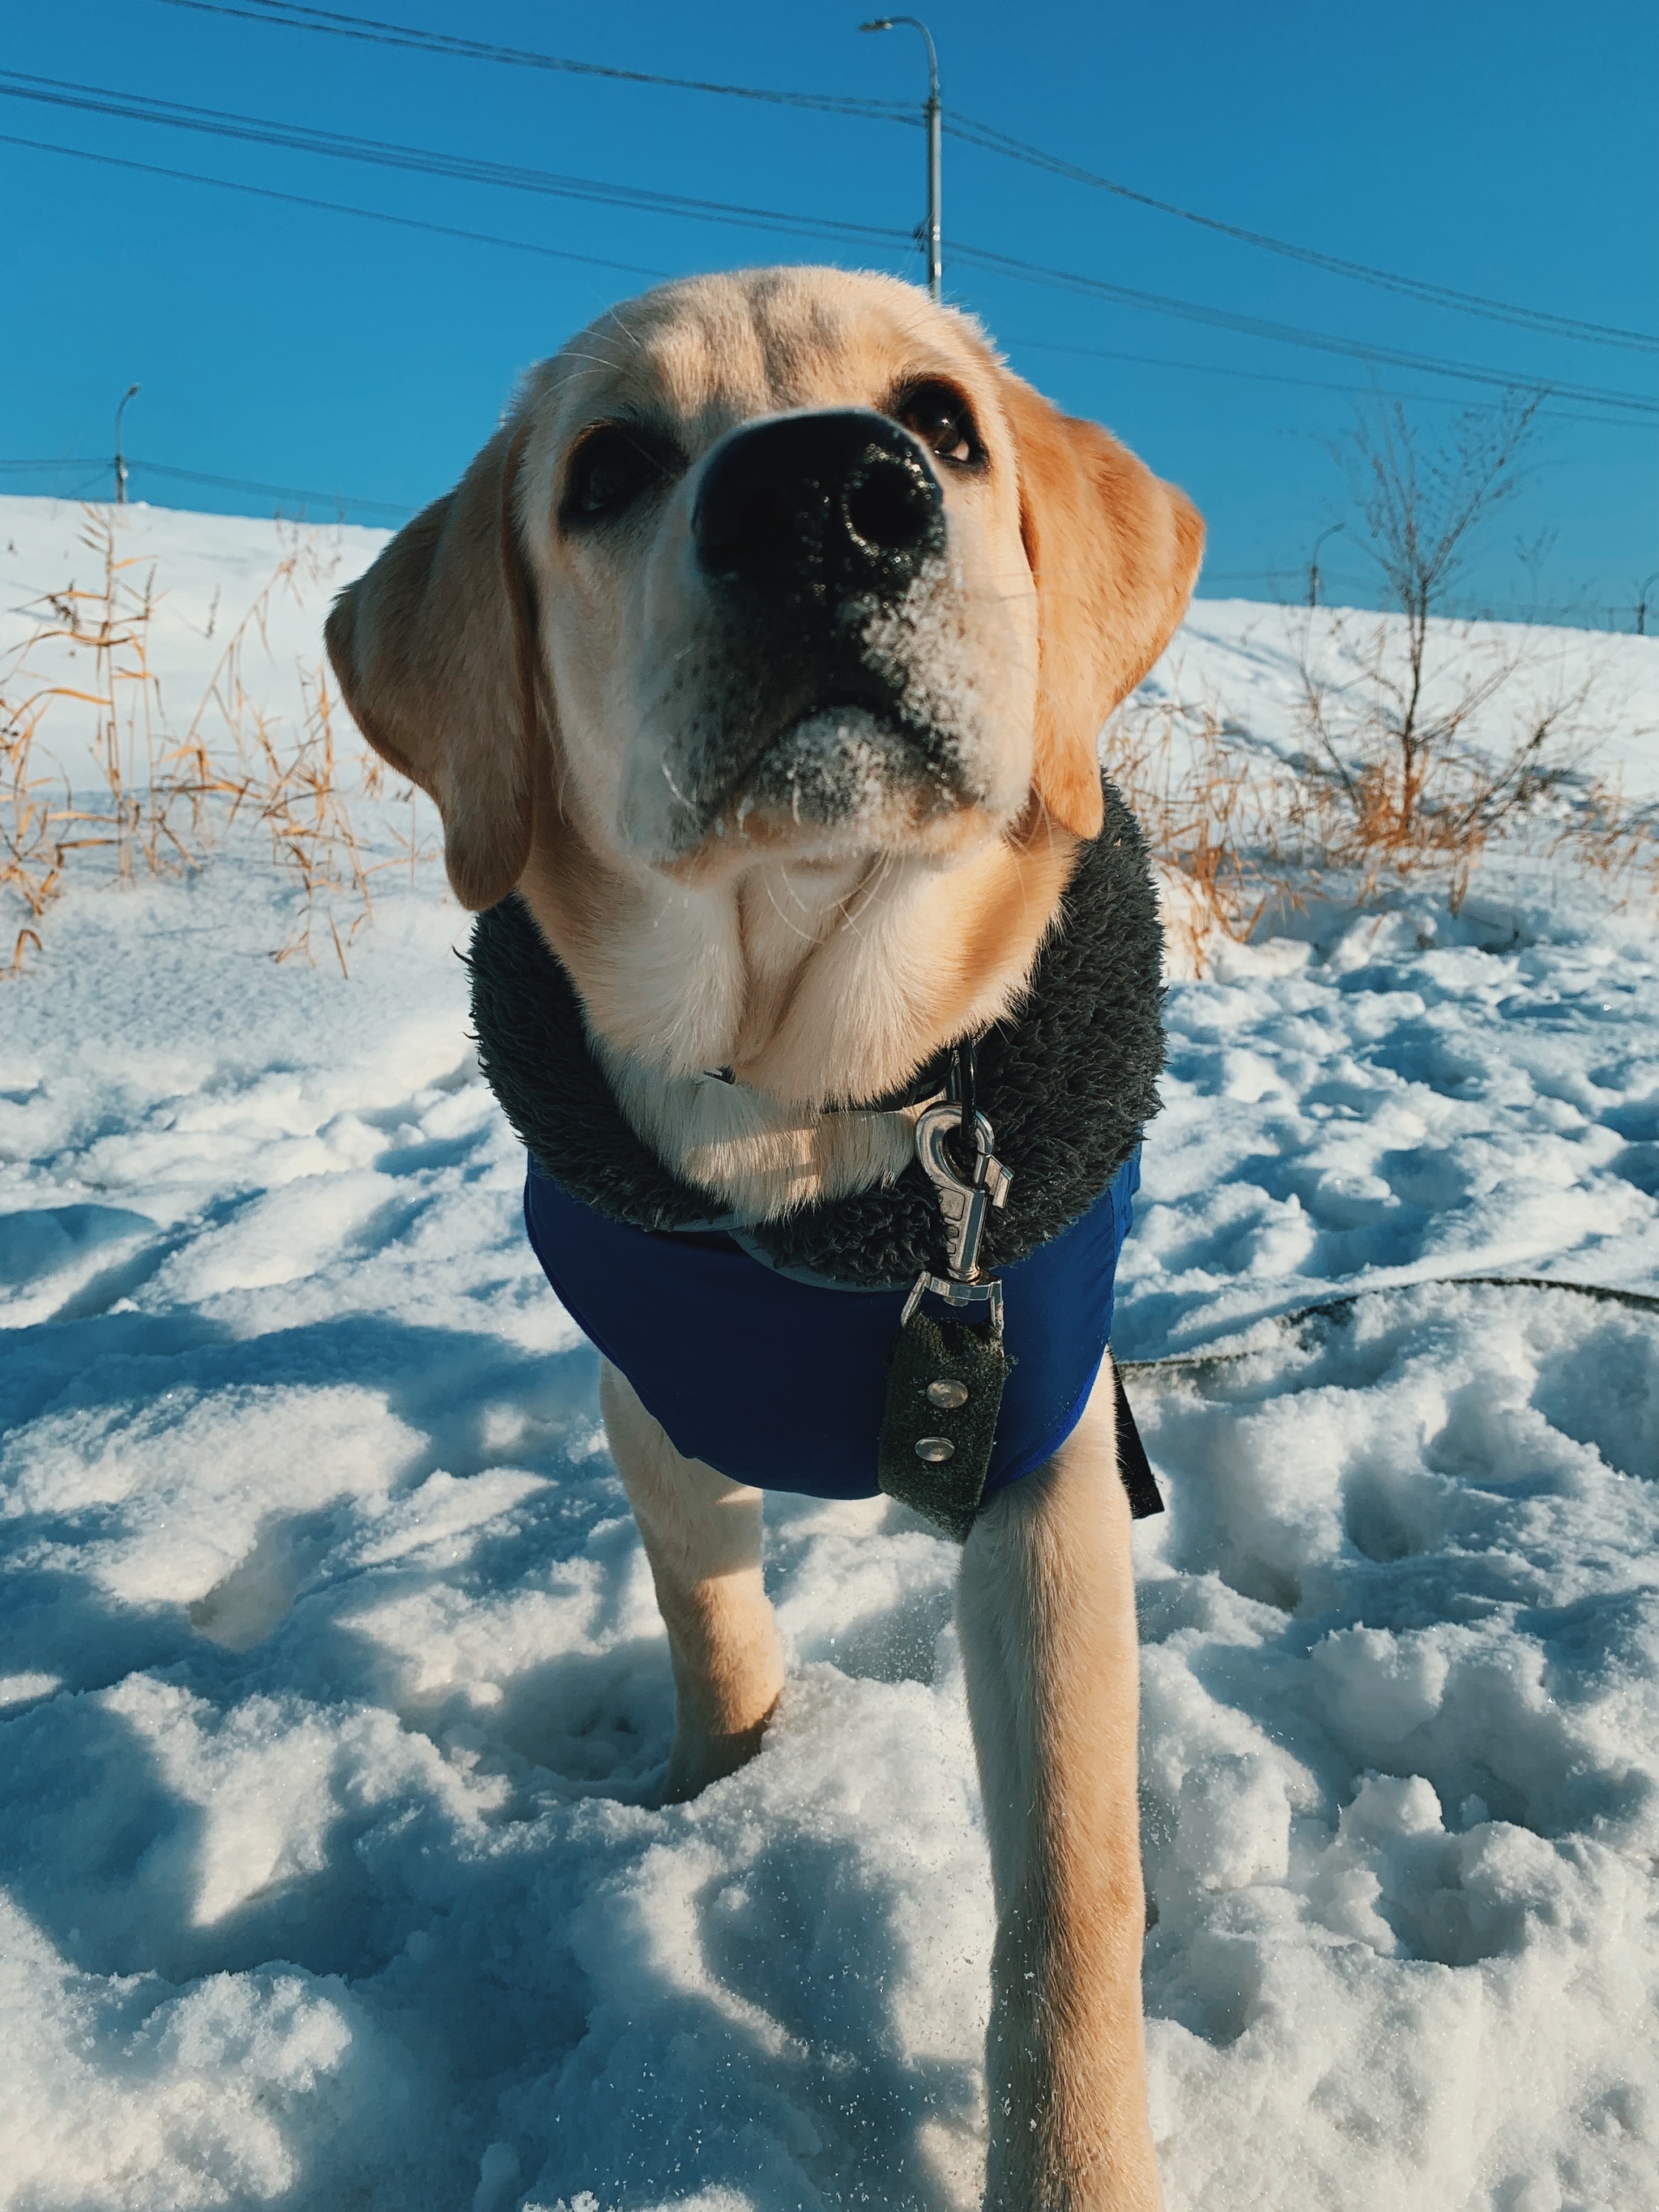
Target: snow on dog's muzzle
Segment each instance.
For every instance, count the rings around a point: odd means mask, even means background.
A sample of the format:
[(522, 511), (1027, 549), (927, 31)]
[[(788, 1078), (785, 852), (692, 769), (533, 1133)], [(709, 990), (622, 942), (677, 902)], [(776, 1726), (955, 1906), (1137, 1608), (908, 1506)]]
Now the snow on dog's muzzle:
[(739, 425), (713, 447), (690, 483), (678, 536), (645, 587), (646, 641), (620, 826), (623, 841), (659, 866), (722, 866), (753, 848), (828, 859), (882, 851), (946, 853), (1013, 818), (1030, 777), (1024, 747), (1009, 743), (1008, 656), (987, 646), (1005, 613), (979, 574), (974, 522), (952, 510), (927, 449), (905, 425), (864, 407), (777, 414)]

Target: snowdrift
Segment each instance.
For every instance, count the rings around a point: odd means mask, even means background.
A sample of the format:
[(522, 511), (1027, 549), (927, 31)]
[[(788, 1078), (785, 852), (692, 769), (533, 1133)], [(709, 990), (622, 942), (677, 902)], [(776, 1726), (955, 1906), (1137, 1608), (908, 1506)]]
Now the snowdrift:
[[(690, 1807), (653, 1810), (672, 1694), (647, 1572), (598, 1430), (595, 1358), (554, 1302), (520, 1235), (520, 1158), (468, 1053), (461, 915), (431, 866), (386, 872), (348, 963), (274, 963), (300, 896), (258, 830), (234, 823), (202, 872), (114, 884), (89, 857), (0, 1006), (0, 2206), (79, 2212), (289, 2206), (312, 2212), (744, 2212), (976, 2203), (990, 1894), (951, 1611), (954, 1550), (893, 1505), (772, 1502), (769, 1573), (791, 1656), (790, 1689), (761, 1758)], [(1171, 2212), (1413, 2204), (1446, 2212), (1639, 2212), (1659, 2166), (1659, 963), (1651, 913), (1520, 856), (1497, 855), (1455, 917), (1426, 891), (1220, 955), (1170, 994), (1171, 1066), (1121, 1281), (1116, 1348), (1170, 1511), (1138, 1529), (1152, 2111)], [(163, 592), (150, 649), (169, 714), (185, 721), (277, 551), (270, 525), (130, 510), (124, 526)], [(1202, 682), (1266, 741), (1289, 716), (1290, 653), (1275, 610), (1201, 603), (1158, 681)], [(9, 610), (72, 574), (78, 510), (0, 501)], [(295, 717), (329, 577), (274, 605), (258, 653), (264, 709)], [(1613, 641), (1632, 695), (1659, 692), (1653, 641)], [(1445, 1279), (1480, 1274), (1613, 1287), (1629, 1299)], [(340, 582), (380, 541), (349, 531), (332, 544)], [(389, 798), (352, 802), (375, 850)]]

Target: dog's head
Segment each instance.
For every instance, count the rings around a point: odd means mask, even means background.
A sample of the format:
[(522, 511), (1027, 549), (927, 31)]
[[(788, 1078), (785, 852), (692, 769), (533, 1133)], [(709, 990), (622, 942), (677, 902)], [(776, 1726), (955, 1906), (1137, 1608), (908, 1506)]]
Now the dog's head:
[(538, 790), (614, 865), (690, 884), (713, 884), (767, 858), (826, 864), (895, 853), (949, 863), (1036, 818), (1087, 838), (1100, 828), (1097, 736), (1107, 714), (1150, 668), (1184, 611), (1201, 554), (1202, 526), (1192, 506), (1096, 425), (1065, 417), (1000, 365), (972, 323), (895, 280), (815, 269), (779, 269), (677, 282), (611, 312), (532, 374), (502, 427), (455, 489), (408, 526), (334, 608), (327, 642), (349, 706), (370, 743), (438, 802), (452, 885), (466, 907), (491, 905), (518, 883), (530, 852)]

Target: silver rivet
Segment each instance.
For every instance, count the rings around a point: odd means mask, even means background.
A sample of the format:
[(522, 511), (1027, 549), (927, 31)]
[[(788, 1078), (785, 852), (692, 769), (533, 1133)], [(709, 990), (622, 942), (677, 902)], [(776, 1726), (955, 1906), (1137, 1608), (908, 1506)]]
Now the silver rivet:
[(956, 1379), (945, 1378), (934, 1381), (927, 1386), (926, 1394), (928, 1401), (933, 1407), (948, 1410), (958, 1408), (966, 1403), (969, 1395), (967, 1386)]
[(939, 1464), (948, 1460), (953, 1454), (955, 1446), (948, 1437), (929, 1437), (919, 1439), (915, 1447), (917, 1457), (927, 1464)]

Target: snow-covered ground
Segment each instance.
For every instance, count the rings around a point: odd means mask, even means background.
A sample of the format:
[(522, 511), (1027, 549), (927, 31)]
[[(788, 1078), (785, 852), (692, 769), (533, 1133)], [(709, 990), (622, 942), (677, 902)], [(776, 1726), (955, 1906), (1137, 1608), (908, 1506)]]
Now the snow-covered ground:
[[(594, 1364), (523, 1243), (518, 1154), (467, 1051), (461, 916), (432, 867), (386, 883), (349, 965), (273, 965), (296, 894), (240, 828), (197, 878), (106, 884), (89, 856), (0, 1011), (0, 2206), (40, 2212), (291, 2206), (298, 2212), (775, 2212), (850, 2204), (942, 2211), (974, 2202), (991, 1905), (950, 1606), (955, 1551), (896, 1507), (775, 1501), (768, 1569), (792, 1653), (790, 1690), (761, 1758), (688, 1808), (651, 1808), (671, 1726), (670, 1673), (645, 1566), (597, 1427)], [(1246, 1357), (1130, 1370), (1129, 1388), (1171, 1510), (1139, 1529), (1152, 2098), (1170, 2211), (1648, 2212), (1659, 2191), (1659, 1310), (1567, 1292), (1426, 1281), (1500, 1273), (1659, 1292), (1659, 955), (1651, 910), (1499, 854), (1455, 919), (1425, 891), (1383, 913), (1325, 909), (1170, 992), (1171, 1066), (1121, 1282), (1117, 1352), (1130, 1363), (1218, 1349)], [(150, 637), (169, 716), (188, 721), (225, 633), (277, 557), (270, 526), (129, 510), (128, 541), (168, 592)], [(1171, 660), (1258, 738), (1288, 726), (1292, 646), (1274, 610), (1202, 602)], [(5, 609), (67, 580), (77, 510), (0, 500)], [(261, 698), (295, 714), (295, 654), (314, 657), (322, 580), (273, 610)], [(1659, 643), (1566, 640), (1563, 652), (1609, 651), (1652, 726)], [(1626, 781), (1659, 786), (1650, 741), (1626, 741)], [(340, 581), (379, 541), (352, 531), (338, 541)], [(1358, 1291), (1357, 1300), (1287, 1327), (1273, 1316)]]

